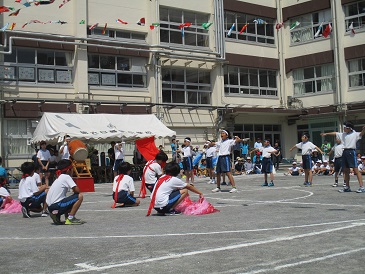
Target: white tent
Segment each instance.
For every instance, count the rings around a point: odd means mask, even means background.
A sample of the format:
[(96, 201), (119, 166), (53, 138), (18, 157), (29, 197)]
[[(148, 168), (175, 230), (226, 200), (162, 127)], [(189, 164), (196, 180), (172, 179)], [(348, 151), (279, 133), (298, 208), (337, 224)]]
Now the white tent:
[(169, 129), (153, 114), (143, 115), (111, 114), (87, 114), (65, 113), (44, 113), (33, 135), (32, 142), (36, 143), (44, 140), (50, 143), (55, 143), (60, 141), (66, 134), (70, 135), (72, 139), (77, 139), (85, 141), (89, 140), (93, 142), (103, 143), (122, 140), (127, 141), (153, 136), (157, 138), (162, 137), (172, 137), (177, 133)]

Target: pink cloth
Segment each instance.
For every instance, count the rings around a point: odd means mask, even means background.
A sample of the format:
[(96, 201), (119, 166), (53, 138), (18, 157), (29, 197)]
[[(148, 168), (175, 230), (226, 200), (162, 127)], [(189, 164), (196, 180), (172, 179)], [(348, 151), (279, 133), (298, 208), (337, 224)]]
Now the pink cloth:
[(3, 205), (3, 209), (0, 210), (0, 214), (6, 214), (17, 213), (21, 213), (22, 211), (22, 206), (19, 201), (11, 199), (7, 199), (4, 201), (5, 205)]
[(201, 198), (197, 201), (195, 202), (190, 199), (188, 194), (181, 203), (174, 208), (177, 211), (181, 212), (186, 215), (200, 215), (209, 214), (217, 212), (219, 212), (219, 210), (215, 209), (205, 198)]

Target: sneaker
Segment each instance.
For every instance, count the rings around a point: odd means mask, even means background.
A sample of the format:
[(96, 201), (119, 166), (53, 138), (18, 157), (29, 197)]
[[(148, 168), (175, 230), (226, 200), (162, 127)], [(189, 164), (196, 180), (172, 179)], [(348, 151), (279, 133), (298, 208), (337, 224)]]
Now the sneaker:
[(49, 214), (55, 225), (59, 225), (63, 224), (60, 219), (60, 216), (57, 214), (58, 215), (54, 214), (51, 213)]
[(174, 209), (173, 209), (169, 211), (169, 215), (178, 215), (182, 213), (178, 211), (177, 211)]
[(76, 218), (70, 219), (69, 218), (65, 221), (65, 225), (80, 225), (84, 223), (82, 220)]
[(226, 182), (222, 182), (221, 185), (227, 185), (227, 183)]
[(234, 193), (238, 192), (237, 188), (233, 188), (228, 192), (230, 193)]
[(268, 183), (266, 182), (261, 185), (263, 187), (268, 186)]
[(307, 186), (308, 182), (304, 182), (303, 185), (306, 186)]
[(306, 187), (310, 186), (311, 188), (312, 184), (313, 183), (308, 182), (305, 184)]
[(271, 181), (268, 185), (268, 187), (273, 187), (274, 185), (273, 181), (272, 183)]
[(355, 192), (360, 193), (365, 193), (365, 188), (363, 187), (361, 187)]
[(343, 189), (339, 189), (338, 192), (342, 193), (347, 192), (351, 192), (351, 189), (348, 187), (344, 187)]
[(338, 187), (338, 183), (335, 183), (331, 186), (334, 187)]
[(214, 180), (210, 180), (206, 183), (208, 184), (212, 184), (212, 181)]
[(217, 187), (218, 188), (213, 189), (212, 192), (221, 192), (221, 189)]
[(347, 186), (345, 182), (344, 181), (343, 186), (345, 188)]
[(41, 217), (48, 217), (48, 213), (45, 211), (43, 211), (41, 215)]
[(29, 211), (25, 208), (27, 207), (22, 207), (22, 213), (24, 218), (31, 218)]

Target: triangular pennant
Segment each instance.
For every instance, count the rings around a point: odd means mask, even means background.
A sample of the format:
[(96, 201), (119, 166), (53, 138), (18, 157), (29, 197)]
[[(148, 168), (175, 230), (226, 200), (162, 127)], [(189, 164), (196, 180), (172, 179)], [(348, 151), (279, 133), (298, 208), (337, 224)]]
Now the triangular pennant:
[(208, 23), (204, 23), (203, 22), (202, 27), (207, 30), (213, 23), (211, 22), (206, 22)]

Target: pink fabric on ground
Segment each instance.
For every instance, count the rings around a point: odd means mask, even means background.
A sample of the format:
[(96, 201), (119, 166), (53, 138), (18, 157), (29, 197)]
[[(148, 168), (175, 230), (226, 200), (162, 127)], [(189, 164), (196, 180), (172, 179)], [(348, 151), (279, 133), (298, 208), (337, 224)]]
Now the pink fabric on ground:
[(217, 212), (219, 212), (219, 210), (215, 209), (213, 205), (212, 205), (204, 198), (202, 198), (195, 202), (190, 199), (188, 194), (180, 204), (175, 207), (175, 210), (181, 212), (186, 215), (200, 215), (209, 214)]
[(19, 201), (11, 199), (6, 199), (5, 202), (4, 208), (0, 210), (0, 214), (6, 214), (17, 213), (21, 213), (22, 209), (22, 207)]

